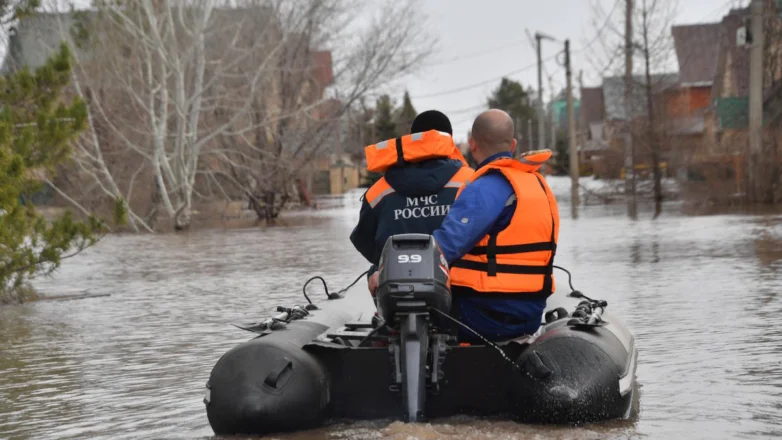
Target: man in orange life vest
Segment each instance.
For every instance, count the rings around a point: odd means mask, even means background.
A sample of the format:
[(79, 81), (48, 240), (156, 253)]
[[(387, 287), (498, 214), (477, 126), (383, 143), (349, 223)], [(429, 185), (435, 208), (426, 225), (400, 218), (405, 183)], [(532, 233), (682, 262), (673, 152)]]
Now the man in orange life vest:
[[(486, 338), (493, 341), (509, 340), (533, 333), (539, 328), (547, 297), (554, 292), (553, 263), (559, 233), (559, 217), (557, 203), (545, 180), (537, 171), (551, 156), (550, 149), (527, 153), (518, 159), (511, 158), (516, 146), (513, 122), (509, 114), (493, 108), (479, 115), (474, 122), (469, 142), (472, 156), (479, 165), (473, 177), (460, 191), (443, 223), (433, 234), (450, 266), (450, 280), (454, 297), (452, 314)], [(472, 334), (460, 329), (460, 340), (478, 342)]]
[(368, 171), (384, 172), (384, 176), (364, 194), (358, 223), (349, 238), (355, 247), (372, 265), (368, 274), (370, 292), (374, 293), (377, 283), (377, 277), (371, 277), (376, 270), (383, 247), (390, 236), (405, 233), (421, 233), (430, 234), (439, 227), (449, 210), (458, 190), (473, 173), (453, 141), (451, 122), (442, 112), (431, 110), (419, 114), (412, 123), (411, 134), (377, 143), (365, 148)]

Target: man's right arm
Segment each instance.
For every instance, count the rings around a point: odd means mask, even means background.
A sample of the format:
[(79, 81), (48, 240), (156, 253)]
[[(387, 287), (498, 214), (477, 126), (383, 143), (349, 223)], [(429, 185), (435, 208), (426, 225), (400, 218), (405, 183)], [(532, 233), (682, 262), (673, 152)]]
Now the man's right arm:
[(452, 205), (441, 226), (433, 234), (444, 254), (449, 265), (459, 259), (473, 248), (491, 229), (504, 210), (507, 200), (513, 193), (513, 189), (505, 178), (499, 174), (487, 174), (464, 188), (461, 193)]

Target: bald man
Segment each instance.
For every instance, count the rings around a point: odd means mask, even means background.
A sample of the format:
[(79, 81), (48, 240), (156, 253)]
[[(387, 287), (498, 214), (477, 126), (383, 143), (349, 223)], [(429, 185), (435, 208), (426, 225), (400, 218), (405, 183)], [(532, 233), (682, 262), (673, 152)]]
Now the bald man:
[[(551, 156), (550, 150), (528, 152), (518, 159), (511, 158), (516, 146), (513, 119), (504, 111), (493, 109), (480, 114), (474, 122), (469, 143), (472, 156), (479, 165), (470, 182), (462, 188), (440, 227), (433, 234), (448, 261), (454, 300), (452, 314), (489, 340), (502, 341), (518, 338), (533, 333), (539, 328), (547, 297), (553, 293), (554, 285), (552, 272), (559, 225), (558, 207), (553, 194), (538, 170)], [(470, 342), (481, 342), (462, 329), (459, 339)]]

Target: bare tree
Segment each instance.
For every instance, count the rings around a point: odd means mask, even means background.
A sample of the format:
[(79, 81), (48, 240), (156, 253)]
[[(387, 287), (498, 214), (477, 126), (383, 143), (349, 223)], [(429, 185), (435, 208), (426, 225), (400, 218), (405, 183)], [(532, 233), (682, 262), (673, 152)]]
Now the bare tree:
[[(260, 220), (273, 221), (293, 195), (294, 182), (307, 171), (314, 159), (341, 152), (349, 153), (345, 145), (351, 132), (348, 111), (357, 107), (361, 99), (371, 91), (417, 69), (431, 49), (433, 43), (423, 31), (423, 17), (414, 8), (414, 0), (384, 1), (381, 9), (364, 3), (335, 0), (307, 0), (280, 4), (272, 10), (279, 27), (280, 49), (275, 53), (272, 74), (264, 77), (264, 95), (253, 97), (248, 117), (231, 122), (233, 129), (221, 132), (222, 148), (212, 152), (223, 166), (206, 172), (209, 178), (224, 177), (243, 192)], [(252, 70), (238, 65), (238, 78), (244, 82), (252, 74)], [(217, 108), (214, 115), (217, 122), (230, 120), (229, 114)]]
[(639, 48), (644, 58), (645, 80), (647, 111), (646, 117), (648, 150), (651, 154), (654, 185), (655, 218), (661, 214), (663, 197), (662, 191), (660, 163), (661, 149), (661, 131), (659, 122), (655, 117), (655, 100), (653, 86), (651, 65), (667, 61), (672, 51), (672, 37), (670, 31), (672, 22), (675, 15), (675, 4), (669, 0), (642, 0), (640, 23), (642, 42)]
[[(189, 229), (201, 159), (222, 134), (246, 116), (261, 93), (260, 87), (274, 70), (275, 53), (285, 43), (274, 35), (279, 29), (269, 18), (267, 9), (277, 7), (283, 1), (270, 1), (236, 7), (221, 7), (216, 0), (196, 0), (186, 4), (170, 1), (141, 0), (133, 3), (102, 1), (97, 3), (98, 12), (90, 14), (82, 29), (89, 61), (80, 60), (80, 77), (75, 81), (77, 92), (89, 98), (91, 114), (89, 135), (80, 144), (79, 167), (107, 194), (132, 192), (136, 178), (147, 174), (151, 181), (147, 187), (149, 203), (146, 215), (142, 216), (130, 209), (132, 219), (145, 229), (152, 230), (159, 205), (177, 230)], [(135, 169), (119, 185), (116, 181), (118, 170), (106, 163), (105, 154), (113, 147), (134, 157)], [(237, 78), (236, 67), (241, 66), (247, 74)], [(226, 117), (218, 121), (212, 116), (220, 111)]]
[(142, 0), (130, 3), (105, 0), (95, 2), (96, 10), (57, 15), (57, 29), (48, 29), (75, 46), (74, 92), (89, 102), (88, 129), (77, 143), (74, 164), (79, 173), (66, 173), (55, 189), (70, 202), (91, 207), (118, 198), (127, 201), (130, 224), (135, 230), (155, 231), (159, 208), (171, 220), (176, 231), (190, 227), (194, 198), (245, 198), (261, 219), (273, 220), (293, 196), (295, 182), (317, 156), (339, 150), (345, 114), (372, 90), (415, 70), (434, 43), (426, 37), (421, 15), (413, 10), (413, 1), (386, 1), (383, 8), (341, 0), (245, 0), (241, 1), (193, 0), (184, 4), (168, 0)]
[[(107, 94), (104, 85), (109, 82), (102, 61), (106, 58), (96, 51), (98, 45), (90, 44), (90, 32), (97, 28), (94, 14), (89, 12), (70, 12), (57, 0), (41, 1), (41, 10), (48, 14), (32, 17), (33, 23), (22, 23), (22, 29), (36, 33), (45, 32), (38, 42), (38, 46), (27, 50), (52, 52), (62, 40), (72, 45), (73, 68), (71, 72), (72, 93), (78, 96), (87, 103), (87, 129), (72, 144), (74, 151), (69, 162), (61, 166), (55, 180), (47, 182), (62, 199), (78, 208), (81, 212), (114, 209), (115, 200), (121, 200), (128, 215), (128, 224), (135, 231), (154, 231), (154, 223), (138, 215), (131, 202), (139, 197), (133, 191), (141, 174), (149, 168), (135, 150), (129, 150), (118, 144), (107, 120), (105, 106), (110, 113), (126, 106), (124, 100), (115, 94)], [(32, 29), (25, 29), (28, 24)]]
[[(676, 11), (677, 2), (669, 0), (643, 0), (633, 8), (631, 37), (633, 48), (633, 58), (641, 57), (641, 63), (633, 62), (634, 72), (627, 95), (625, 93), (626, 84), (615, 81), (611, 83), (621, 86), (604, 91), (607, 99), (622, 103), (616, 107), (624, 124), (628, 124), (635, 152), (633, 162), (646, 157), (650, 158), (653, 177), (653, 196), (655, 203), (655, 218), (661, 213), (663, 196), (661, 167), (663, 144), (667, 144), (668, 134), (664, 123), (666, 108), (664, 95), (672, 91), (677, 80), (676, 75), (665, 73), (675, 71), (675, 64), (671, 28)], [(596, 30), (596, 36), (590, 44), (595, 46), (590, 61), (602, 77), (619, 75), (624, 66), (621, 62), (625, 47), (624, 22), (624, 5), (627, 0), (617, 0), (608, 12), (598, 3), (593, 3), (593, 25)], [(632, 101), (625, 107), (626, 95)], [(612, 107), (612, 103), (606, 103), (607, 109)], [(607, 126), (608, 131), (614, 131), (612, 127)], [(613, 121), (604, 121), (609, 125)], [(629, 108), (630, 114), (624, 110)]]

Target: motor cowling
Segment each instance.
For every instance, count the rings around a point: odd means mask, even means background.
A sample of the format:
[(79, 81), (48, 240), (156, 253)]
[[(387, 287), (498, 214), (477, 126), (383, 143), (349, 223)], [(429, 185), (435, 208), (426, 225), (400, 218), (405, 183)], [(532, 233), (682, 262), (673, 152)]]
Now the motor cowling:
[(388, 238), (382, 252), (379, 264), (379, 279), (375, 297), (379, 315), (390, 325), (394, 325), (400, 315), (411, 313), (429, 313), (429, 306), (445, 313), (449, 313), (452, 301), (450, 290), (449, 273), (446, 259), (433, 236), (426, 234), (398, 234)]

